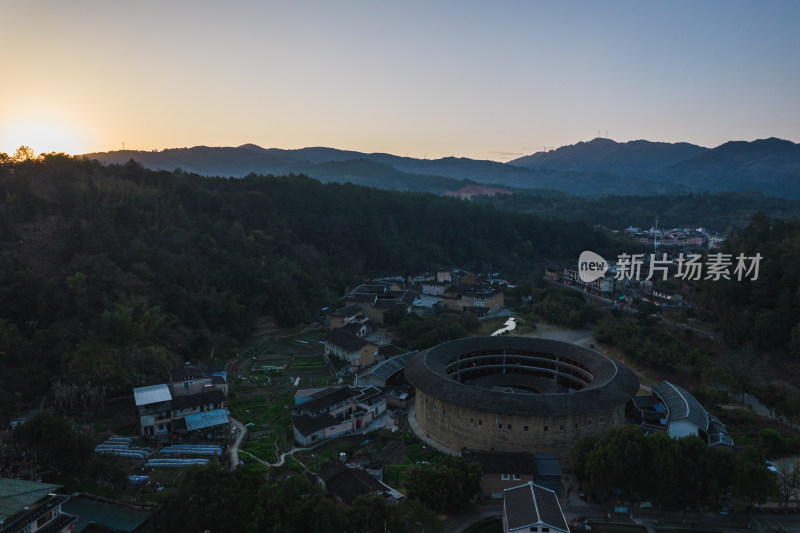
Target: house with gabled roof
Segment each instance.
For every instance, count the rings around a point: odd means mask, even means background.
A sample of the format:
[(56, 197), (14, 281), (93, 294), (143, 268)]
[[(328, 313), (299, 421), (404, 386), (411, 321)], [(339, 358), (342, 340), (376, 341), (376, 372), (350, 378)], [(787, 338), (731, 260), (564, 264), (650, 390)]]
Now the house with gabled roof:
[(292, 419), (295, 441), (302, 445), (308, 445), (367, 427), (375, 418), (386, 410), (386, 401), (380, 390), (373, 386), (361, 387), (343, 386), (345, 387), (327, 387), (307, 396), (302, 390), (297, 393), (301, 399), (296, 398), (292, 411)]
[(343, 327), (356, 322), (357, 317), (362, 316), (362, 309), (360, 305), (354, 303), (336, 310), (326, 318), (326, 325), (329, 330)]
[(443, 296), (445, 289), (451, 285), (451, 282), (447, 281), (439, 281), (431, 280), (429, 281), (424, 281), (422, 284), (422, 293), (427, 295), (438, 296)]
[(389, 309), (396, 307), (404, 308), (406, 312), (410, 312), (418, 295), (415, 291), (400, 288), (398, 285), (387, 282), (375, 281), (359, 285), (353, 289), (341, 299), (349, 306), (354, 305), (359, 305), (363, 313), (373, 324), (383, 324), (383, 313)]
[(495, 312), (501, 309), (505, 304), (503, 290), (482, 282), (470, 283), (461, 283), (451, 286), (444, 290), (442, 297), (442, 304), (450, 309), (460, 311), (471, 312), (481, 316)]
[(340, 328), (328, 332), (325, 341), (325, 357), (329, 359), (333, 357), (346, 362), (349, 371), (355, 371), (360, 367), (368, 365), (376, 361), (380, 347), (376, 344), (371, 342)]
[(663, 418), (666, 422), (666, 429), (669, 435), (674, 438), (679, 438), (690, 435), (694, 435), (706, 440), (709, 446), (723, 445), (730, 446), (734, 444), (721, 421), (706, 411), (696, 399), (683, 388), (668, 381), (664, 381), (658, 385), (652, 387), (653, 392), (665, 411)]
[(318, 485), (336, 499), (347, 505), (351, 505), (357, 497), (377, 494), (395, 500), (403, 498), (401, 494), (361, 468), (352, 468), (341, 461), (331, 460), (321, 466), (317, 474)]
[(502, 498), (505, 489), (517, 486), (523, 482), (534, 481), (535, 463), (532, 453), (509, 453), (489, 452), (465, 450), (461, 455), (466, 463), (477, 463), (481, 469), (481, 490), (487, 498)]
[(481, 489), (484, 495), (489, 498), (503, 498), (503, 491), (508, 488), (516, 487), (525, 482), (533, 482), (558, 494), (561, 489), (561, 468), (555, 457), (551, 454), (538, 453), (500, 452), (488, 452), (477, 450), (463, 450), (461, 456), (467, 463), (477, 463), (481, 468), (482, 475), (481, 482)]
[(555, 492), (531, 482), (504, 490), (503, 518), (502, 516), (503, 528), (504, 533), (520, 532), (549, 533), (569, 533), (569, 527)]

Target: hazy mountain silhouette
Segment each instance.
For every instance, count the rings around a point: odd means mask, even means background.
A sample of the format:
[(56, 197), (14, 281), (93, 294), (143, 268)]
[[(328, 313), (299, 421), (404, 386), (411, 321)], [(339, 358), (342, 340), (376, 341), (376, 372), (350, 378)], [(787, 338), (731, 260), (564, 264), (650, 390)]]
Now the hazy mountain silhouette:
[(682, 162), (670, 166), (658, 174), (659, 178), (670, 182), (690, 185), (701, 190), (716, 191), (739, 191), (748, 190), (759, 191), (768, 195), (800, 198), (800, 144), (775, 138), (770, 138), (750, 142), (740, 141), (732, 141)]
[(794, 143), (773, 138), (750, 142), (729, 142), (711, 150), (686, 143), (657, 143), (646, 141), (617, 142), (599, 138), (591, 141), (523, 157), (508, 163), (452, 157), (431, 160), (396, 156), (384, 153), (366, 153), (322, 147), (312, 147), (293, 150), (267, 149), (251, 144), (234, 147), (212, 147), (202, 146), (148, 152), (131, 150), (86, 154), (105, 163), (125, 164), (131, 158), (152, 169), (173, 170), (177, 168), (207, 176), (243, 177), (251, 173), (280, 175), (304, 174), (322, 181), (349, 182), (385, 189), (443, 193), (472, 184), (531, 190), (558, 190), (580, 195), (595, 194), (631, 194), (642, 195), (679, 192), (754, 190), (773, 195), (800, 198), (800, 147)]
[(690, 190), (685, 185), (657, 182), (599, 172), (564, 172), (552, 170), (535, 170), (489, 161), (450, 157), (434, 160), (409, 158), (382, 153), (367, 154), (359, 152), (320, 147), (305, 148), (295, 150), (265, 149), (252, 144), (236, 147), (212, 147), (202, 146), (154, 151), (133, 151), (129, 150), (84, 154), (107, 164), (123, 164), (132, 159), (151, 169), (171, 171), (179, 167), (184, 171), (210, 176), (243, 177), (251, 173), (281, 175), (292, 174), (304, 174), (322, 181), (349, 182), (385, 189), (441, 193), (473, 184), (496, 185), (518, 189), (543, 189), (564, 191), (580, 195), (602, 193), (654, 194)]
[(639, 140), (622, 143), (603, 138), (596, 138), (588, 142), (582, 142), (545, 152), (539, 152), (510, 161), (508, 164), (536, 169), (550, 169), (568, 171), (599, 171), (627, 175), (637, 175), (659, 171), (669, 166), (691, 158), (706, 151), (706, 148), (686, 143), (668, 143)]

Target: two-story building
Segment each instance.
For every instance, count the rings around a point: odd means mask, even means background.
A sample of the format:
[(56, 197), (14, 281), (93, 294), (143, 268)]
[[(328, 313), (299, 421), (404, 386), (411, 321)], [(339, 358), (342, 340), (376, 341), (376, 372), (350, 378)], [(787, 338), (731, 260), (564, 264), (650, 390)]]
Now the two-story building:
[(331, 361), (332, 357), (344, 362), (348, 371), (352, 372), (361, 367), (374, 363), (377, 359), (379, 351), (379, 346), (361, 337), (342, 329), (336, 329), (328, 332), (325, 341), (325, 356), (334, 366), (338, 366), (335, 361)]
[(386, 410), (386, 401), (380, 390), (375, 387), (346, 387), (329, 387), (316, 392), (309, 397), (298, 391), (302, 401), (295, 400), (296, 404), (292, 409), (292, 418), (295, 440), (299, 444), (306, 446), (327, 439), (367, 427), (374, 419)]
[(346, 325), (355, 323), (358, 317), (363, 317), (362, 310), (358, 304), (351, 304), (336, 310), (327, 317), (326, 322), (327, 329), (330, 330), (345, 327)]
[(202, 364), (192, 365), (187, 363), (173, 368), (169, 373), (169, 383), (134, 388), (133, 392), (140, 422), (140, 435), (144, 437), (165, 436), (175, 433), (184, 433), (196, 430), (204, 430), (228, 423), (227, 408), (227, 396), (228, 388), (225, 372), (212, 372), (207, 365)]

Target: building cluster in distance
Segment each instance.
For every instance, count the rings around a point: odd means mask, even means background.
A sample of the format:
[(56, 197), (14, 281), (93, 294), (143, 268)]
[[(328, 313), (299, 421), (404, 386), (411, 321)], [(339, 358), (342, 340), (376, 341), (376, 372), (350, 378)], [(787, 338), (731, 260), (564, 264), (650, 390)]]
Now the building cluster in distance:
[[(339, 300), (345, 305), (329, 313), (325, 318), (328, 331), (325, 341), (325, 356), (337, 374), (353, 373), (376, 362), (383, 361), (402, 353), (383, 339), (378, 340), (370, 334), (384, 324), (384, 313), (391, 309), (398, 309), (407, 314), (416, 308), (421, 312), (439, 310), (472, 313), (480, 317), (495, 313), (505, 306), (504, 290), (498, 280), (483, 280), (474, 274), (455, 269), (440, 268), (429, 272), (408, 277), (390, 277), (371, 280), (356, 286)], [(411, 283), (421, 287), (422, 294), (408, 288)]]
[(624, 233), (643, 244), (657, 248), (663, 247), (668, 248), (699, 251), (709, 250), (718, 247), (727, 239), (726, 235), (708, 231), (704, 228), (684, 228), (660, 229), (656, 226), (646, 229), (631, 226), (624, 229)]
[(498, 284), (478, 278), (476, 274), (461, 271), (457, 269), (447, 269), (441, 268), (431, 273), (424, 275), (424, 279), (418, 280), (423, 294), (440, 298), (440, 305), (447, 310), (470, 312), (480, 317), (495, 313), (504, 307), (504, 292)]
[[(604, 277), (588, 282), (582, 280), (577, 267), (564, 267), (550, 266), (545, 269), (545, 279), (560, 286), (580, 290), (587, 294), (613, 301), (615, 304), (626, 303), (636, 299), (640, 299), (651, 302), (660, 307), (667, 308), (685, 307), (690, 305), (680, 294), (660, 290), (654, 285), (653, 280), (647, 279), (649, 273), (650, 255), (646, 254), (642, 263), (641, 274), (638, 279), (627, 279), (618, 275), (618, 265), (612, 261)], [(667, 258), (674, 262), (674, 268), (677, 269), (677, 257), (673, 260), (668, 254)]]

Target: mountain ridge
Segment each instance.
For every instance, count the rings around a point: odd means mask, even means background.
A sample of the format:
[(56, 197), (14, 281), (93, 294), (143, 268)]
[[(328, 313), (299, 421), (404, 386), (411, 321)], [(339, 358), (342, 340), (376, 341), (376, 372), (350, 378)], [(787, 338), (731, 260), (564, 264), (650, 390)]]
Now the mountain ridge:
[(86, 156), (108, 164), (123, 164), (132, 159), (153, 170), (173, 170), (178, 168), (205, 176), (243, 177), (252, 173), (278, 175), (303, 174), (324, 182), (346, 182), (392, 190), (404, 190), (440, 194), (470, 185), (511, 188), (517, 190), (556, 190), (578, 195), (611, 194), (634, 194), (643, 195), (685, 192), (757, 190), (772, 195), (800, 198), (800, 146), (790, 141), (774, 138), (751, 141), (732, 141), (710, 149), (687, 143), (660, 143), (642, 140), (619, 143), (610, 139), (598, 138), (546, 152), (539, 152), (505, 163), (451, 156), (437, 159), (419, 159), (378, 152), (368, 153), (317, 146), (294, 149), (264, 148), (250, 143), (235, 147), (208, 147), (174, 148), (149, 152), (132, 150), (91, 153)]
[(603, 171), (628, 175), (636, 173), (648, 173), (660, 170), (672, 164), (681, 162), (709, 149), (688, 143), (668, 143), (637, 140), (620, 143), (610, 139), (598, 137), (590, 141), (564, 146), (554, 150), (536, 153), (509, 161), (507, 164), (529, 168), (536, 168), (571, 171), (590, 170)]

